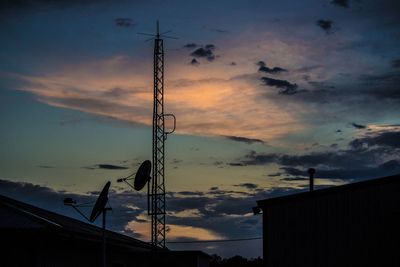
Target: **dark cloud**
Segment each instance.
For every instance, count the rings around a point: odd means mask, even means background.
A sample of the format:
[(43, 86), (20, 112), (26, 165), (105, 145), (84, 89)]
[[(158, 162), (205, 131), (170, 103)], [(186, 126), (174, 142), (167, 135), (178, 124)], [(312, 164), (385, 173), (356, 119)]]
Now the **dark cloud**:
[(330, 20), (325, 20), (321, 19), (316, 22), (317, 26), (318, 26), (325, 31), (326, 34), (331, 34), (332, 32), (332, 28), (333, 22)]
[(184, 48), (193, 49), (197, 47), (198, 45), (194, 43), (190, 43), (186, 44), (183, 46)]
[(391, 66), (394, 68), (400, 68), (400, 59), (396, 59), (398, 60), (394, 60), (391, 62)]
[(174, 164), (179, 164), (183, 162), (184, 161), (176, 158), (175, 158), (169, 163)]
[(217, 166), (221, 168), (223, 167), (224, 163), (223, 161), (217, 161), (213, 162), (213, 165)]
[(400, 73), (398, 72), (387, 72), (389, 73), (379, 74), (364, 74), (360, 76), (360, 78), (361, 80), (369, 83), (372, 84), (382, 83), (395, 82), (397, 83), (400, 79)]
[(383, 84), (387, 86), (390, 85), (397, 85), (400, 81), (400, 70), (396, 68), (396, 62), (392, 62), (392, 67), (394, 67), (394, 69), (392, 69), (386, 72), (383, 72), (375, 74), (365, 74), (360, 76), (361, 81), (365, 81), (367, 84), (375, 86), (377, 85), (381, 85)]
[(213, 208), (212, 213), (223, 214), (231, 214), (242, 215), (247, 214), (251, 212), (251, 208), (257, 200), (280, 196), (295, 192), (302, 191), (291, 188), (284, 187), (280, 188), (264, 189), (258, 190), (254, 190), (254, 193), (243, 196), (235, 196), (225, 193), (218, 196), (213, 202), (217, 204)]
[(263, 141), (259, 139), (248, 138), (244, 137), (236, 136), (223, 136), (226, 138), (233, 141), (241, 142), (249, 144), (258, 143), (264, 144), (264, 141)]
[(128, 167), (115, 165), (109, 164), (99, 164), (97, 165), (99, 169), (117, 170), (128, 169), (129, 169)]
[(366, 133), (363, 137), (352, 140), (348, 144), (348, 148), (339, 150), (335, 145), (334, 150), (326, 151), (314, 152), (307, 154), (294, 155), (273, 153), (258, 153), (254, 151), (249, 152), (240, 162), (244, 165), (255, 165), (278, 164), (284, 173), (296, 177), (308, 177), (307, 169), (311, 167), (317, 168), (320, 178), (351, 179), (358, 179), (388, 176), (400, 171), (399, 163), (400, 161), (400, 131), (396, 130), (389, 130), (376, 133)]
[[(340, 155), (333, 152), (316, 152), (314, 153), (302, 155), (281, 155), (277, 158), (277, 162), (282, 165), (289, 166), (308, 166), (310, 167), (319, 165), (323, 164), (327, 164), (333, 162), (341, 162)], [(301, 174), (296, 174), (299, 175)]]
[(193, 51), (190, 55), (197, 58), (204, 58), (208, 60), (208, 61), (212, 61), (215, 60), (216, 57), (213, 51), (216, 48), (215, 45), (211, 44), (207, 44), (206, 46), (197, 48), (197, 49)]
[(259, 71), (262, 72), (273, 74), (277, 74), (283, 72), (287, 72), (287, 70), (279, 67), (275, 67), (271, 68), (267, 67), (261, 67), (260, 66)]
[(397, 86), (395, 81), (392, 82), (394, 83), (388, 86), (374, 87), (366, 93), (370, 95), (369, 96), (377, 98), (381, 100), (392, 102), (396, 103), (397, 106), (399, 99), (400, 101), (400, 87)]
[(198, 48), (189, 55), (199, 58), (205, 58), (209, 61), (213, 61), (215, 58), (215, 56), (212, 50), (203, 48)]
[(308, 84), (319, 90), (330, 90), (335, 89), (335, 86), (329, 84), (329, 83), (322, 81), (313, 81), (307, 80)]
[(269, 177), (276, 177), (281, 176), (281, 173), (277, 172), (279, 173), (268, 174)]
[(215, 45), (211, 44), (207, 44), (206, 46), (205, 44), (205, 49), (214, 50), (216, 48)]
[[(315, 177), (322, 179), (326, 178), (329, 179), (361, 179), (374, 178), (392, 175), (400, 173), (400, 162), (396, 160), (391, 160), (379, 165), (374, 167), (353, 168), (343, 169), (340, 168), (336, 169), (323, 169), (325, 168), (316, 169)], [(293, 175), (297, 175), (300, 173), (307, 173), (307, 170), (303, 169), (291, 168), (285, 168), (286, 174)]]
[(242, 224), (246, 224), (255, 225), (259, 223), (259, 220), (255, 219), (248, 219), (241, 221)]
[(230, 31), (223, 29), (213, 28), (208, 30), (213, 31), (219, 33), (227, 33)]
[(287, 70), (279, 67), (275, 67), (271, 68), (267, 67), (266, 63), (264, 61), (261, 61), (257, 62), (257, 64), (259, 67), (258, 71), (261, 72), (263, 72), (271, 74), (278, 74), (282, 72), (287, 72)]
[(131, 18), (116, 18), (115, 21), (116, 26), (123, 27), (132, 27), (136, 25)]
[(307, 170), (299, 169), (292, 167), (281, 167), (281, 171), (282, 170), (287, 174), (293, 175), (294, 176), (303, 177), (308, 176), (307, 174)]
[(61, 8), (66, 8), (87, 5), (91, 5), (101, 3), (105, 3), (108, 1), (102, 0), (75, 0), (71, 1), (67, 0), (2, 0), (0, 3), (0, 10), (7, 9), (16, 9), (39, 8), (44, 8), (48, 7)]
[(203, 196), (204, 194), (203, 192), (197, 191), (180, 191), (173, 194), (177, 194), (185, 196)]
[(98, 164), (93, 166), (83, 167), (83, 168), (92, 170), (97, 169), (114, 170), (122, 170), (129, 169), (128, 167), (124, 166), (115, 165), (109, 164)]
[(348, 8), (349, 6), (349, 0), (332, 0), (330, 3), (333, 5), (341, 7)]
[(198, 66), (200, 63), (194, 58), (193, 58), (190, 63), (192, 66)]
[[(315, 152), (308, 154), (293, 155), (272, 153), (268, 154), (250, 153), (240, 162), (244, 165), (264, 165), (274, 163), (284, 166), (287, 166), (282, 168), (286, 168), (289, 166), (302, 166), (306, 168), (324, 165), (329, 165), (335, 167), (339, 166), (344, 167), (350, 167), (354, 164), (364, 166), (370, 163), (371, 160), (377, 160), (375, 158), (380, 151), (358, 151), (354, 149), (348, 149), (350, 150), (336, 151), (331, 151)], [(295, 175), (301, 175), (299, 172)]]
[(309, 178), (303, 177), (285, 177), (287, 178), (283, 178), (279, 180), (286, 181), (304, 181), (309, 180)]
[(275, 163), (279, 157), (279, 154), (272, 153), (266, 154), (260, 154), (254, 151), (250, 151), (245, 157), (242, 161), (242, 164), (245, 165), (262, 165), (266, 164)]
[(354, 123), (351, 123), (352, 126), (357, 129), (365, 129), (368, 127), (365, 125), (358, 124), (353, 122)]
[(371, 146), (376, 146), (388, 148), (393, 149), (399, 149), (400, 147), (400, 131), (385, 131), (387, 132), (383, 132), (376, 134), (372, 135), (361, 138), (356, 139), (350, 142), (350, 146), (355, 149), (361, 148), (364, 146), (373, 147)]
[(263, 61), (259, 61), (255, 64), (258, 65), (260, 67), (266, 66), (266, 63)]
[(131, 93), (131, 91), (130, 90), (119, 87), (114, 87), (104, 92), (103, 95), (106, 97), (113, 97), (117, 98), (118, 97), (125, 96)]
[(230, 166), (237, 167), (243, 166), (246, 166), (246, 164), (233, 162), (234, 163), (226, 163)]
[(234, 66), (238, 65), (237, 64), (237, 63), (232, 61), (232, 63), (231, 61), (229, 65)]
[(54, 166), (44, 165), (37, 165), (36, 167), (45, 169), (49, 169), (54, 168)]
[(292, 95), (298, 93), (298, 88), (297, 84), (294, 84), (284, 80), (275, 79), (267, 77), (262, 77), (261, 79), (264, 84), (268, 86), (271, 86), (276, 87), (280, 89), (279, 94), (288, 95)]
[(258, 188), (258, 185), (253, 183), (243, 183), (241, 184), (236, 185), (234, 186), (242, 187), (248, 189), (254, 189)]
[(301, 73), (305, 72), (309, 72), (313, 70), (318, 69), (324, 67), (321, 65), (309, 65), (311, 66), (306, 66), (296, 69), (295, 72), (299, 72)]

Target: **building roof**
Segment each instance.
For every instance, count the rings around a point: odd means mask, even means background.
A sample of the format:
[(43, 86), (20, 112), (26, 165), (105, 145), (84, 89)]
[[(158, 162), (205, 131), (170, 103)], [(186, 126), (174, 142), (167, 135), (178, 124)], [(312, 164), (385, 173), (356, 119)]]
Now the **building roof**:
[[(61, 234), (72, 235), (76, 238), (97, 242), (101, 242), (102, 238), (102, 228), (97, 226), (43, 209), (0, 195), (0, 230), (36, 231), (54, 231)], [(146, 252), (151, 250), (151, 245), (147, 243), (131, 237), (111, 231), (107, 230), (107, 243), (122, 246), (140, 252)]]
[(257, 201), (259, 207), (263, 208), (280, 203), (295, 201), (300, 199), (313, 198), (320, 196), (324, 196), (349, 191), (351, 191), (367, 187), (373, 187), (385, 184), (390, 184), (394, 182), (400, 182), (400, 174), (395, 175), (381, 178), (371, 179), (359, 182), (351, 183), (343, 185), (338, 186), (334, 186), (322, 189), (315, 190), (310, 192), (310, 191), (303, 192), (299, 193), (261, 200)]

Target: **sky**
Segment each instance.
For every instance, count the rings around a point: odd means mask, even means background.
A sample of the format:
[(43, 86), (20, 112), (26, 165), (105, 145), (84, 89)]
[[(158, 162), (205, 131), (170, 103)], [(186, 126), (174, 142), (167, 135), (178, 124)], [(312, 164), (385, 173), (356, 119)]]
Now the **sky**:
[[(180, 39), (165, 39), (165, 110), (178, 118), (176, 132), (168, 136), (166, 143), (167, 242), (262, 237), (261, 217), (253, 215), (251, 209), (258, 200), (307, 190), (307, 168), (316, 168), (316, 186), (322, 188), (400, 173), (400, 18), (397, 13), (400, 7), (398, 0), (210, 1), (135, 1), (77, 0), (73, 1), (27, 0), (23, 1), (2, 1), (0, 5), (0, 193), (35, 205), (79, 219), (78, 214), (62, 205), (63, 197), (73, 197), (79, 201), (93, 201), (107, 180), (111, 180), (110, 203), (113, 209), (109, 219), (109, 228), (145, 241), (149, 241), (146, 192), (136, 192), (115, 180), (133, 174), (142, 161), (151, 158), (152, 80), (153, 41), (138, 33), (155, 33), (156, 20), (160, 21), (161, 31)], [(220, 243), (168, 244), (171, 249), (197, 249), (227, 257), (238, 254), (247, 257), (262, 256), (261, 239), (248, 241)], [(172, 122), (167, 120), (167, 128), (172, 127)]]

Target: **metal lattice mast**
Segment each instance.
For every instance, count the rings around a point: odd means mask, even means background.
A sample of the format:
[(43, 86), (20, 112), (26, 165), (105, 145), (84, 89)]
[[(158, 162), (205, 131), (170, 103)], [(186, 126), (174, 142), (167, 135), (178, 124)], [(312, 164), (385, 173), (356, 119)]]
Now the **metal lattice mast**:
[(164, 248), (165, 246), (165, 235), (166, 231), (165, 224), (165, 187), (164, 164), (165, 163), (164, 152), (166, 135), (165, 130), (164, 117), (164, 58), (163, 39), (160, 38), (159, 28), (159, 24), (157, 21), (157, 32), (156, 37), (154, 40), (154, 91), (153, 114), (153, 141), (152, 145), (153, 163), (153, 177), (151, 185), (151, 209), (150, 213), (151, 217), (151, 231), (152, 239), (151, 241), (153, 246)]
[[(135, 176), (135, 183), (133, 184), (129, 181), (133, 179), (132, 175), (116, 180), (119, 182), (125, 182), (136, 191), (140, 191), (147, 182), (148, 188), (147, 196), (148, 204), (148, 215), (151, 216), (151, 243), (154, 248), (165, 248), (166, 231), (165, 220), (166, 210), (165, 175), (164, 171), (165, 159), (165, 142), (167, 135), (173, 133), (176, 127), (176, 119), (174, 114), (164, 114), (164, 56), (163, 41), (162, 37), (173, 39), (178, 38), (166, 35), (169, 31), (160, 34), (158, 20), (157, 22), (157, 30), (156, 34), (142, 33), (137, 33), (142, 35), (151, 36), (150, 40), (154, 39), (154, 89), (153, 110), (152, 133), (152, 178), (147, 171), (147, 165), (149, 170), (151, 164), (148, 160), (143, 162)], [(173, 120), (173, 128), (168, 131), (165, 130), (165, 117), (171, 117)]]

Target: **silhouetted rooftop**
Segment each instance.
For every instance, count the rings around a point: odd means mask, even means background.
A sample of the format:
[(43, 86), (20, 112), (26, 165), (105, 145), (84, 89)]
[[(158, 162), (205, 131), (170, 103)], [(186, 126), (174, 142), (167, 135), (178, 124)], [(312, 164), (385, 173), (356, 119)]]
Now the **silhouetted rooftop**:
[(258, 206), (262, 208), (279, 203), (294, 201), (301, 199), (330, 195), (336, 194), (345, 191), (350, 191), (355, 190), (361, 188), (378, 186), (378, 185), (391, 183), (400, 181), (400, 174), (395, 175), (381, 178), (370, 179), (363, 181), (351, 183), (343, 185), (328, 187), (329, 188), (318, 189), (311, 192), (309, 191), (272, 198), (257, 201)]
[[(101, 242), (102, 230), (100, 227), (87, 223), (62, 215), (43, 209), (0, 195), (0, 230), (36, 231), (51, 231), (56, 233), (72, 235), (76, 238)], [(107, 242), (114, 245), (126, 247), (135, 251), (144, 252), (150, 251), (151, 245), (147, 243), (131, 237), (111, 231), (107, 230)]]

